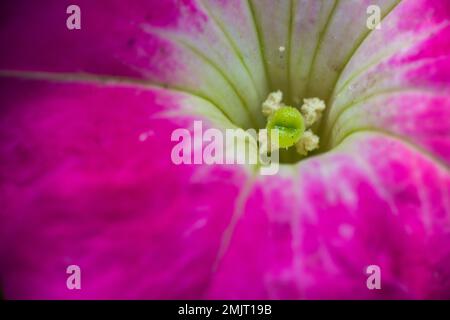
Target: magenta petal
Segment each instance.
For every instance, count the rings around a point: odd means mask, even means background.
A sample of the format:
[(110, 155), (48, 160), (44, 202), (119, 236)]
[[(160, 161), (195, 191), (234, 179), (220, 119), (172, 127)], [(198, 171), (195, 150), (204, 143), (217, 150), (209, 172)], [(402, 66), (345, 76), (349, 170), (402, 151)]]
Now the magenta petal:
[[(202, 298), (209, 282), (223, 231), (229, 223), (242, 182), (247, 178), (243, 171), (201, 166), (176, 166), (171, 163), (171, 131), (179, 126), (171, 121), (152, 117), (155, 111), (167, 108), (173, 109), (186, 100), (186, 96), (159, 90), (138, 89), (129, 87), (68, 84), (8, 80), (2, 82), (2, 96), (8, 96), (3, 102), (0, 130), (2, 167), (1, 172), (1, 245), (0, 273), (5, 295), (10, 298)], [(69, 291), (66, 286), (66, 267), (72, 264), (79, 265), (83, 273), (83, 291)]]
[[(214, 298), (239, 298), (306, 299), (341, 298), (365, 299), (370, 298), (450, 298), (449, 270), (450, 256), (450, 239), (448, 231), (450, 226), (450, 176), (447, 168), (441, 167), (412, 147), (406, 147), (401, 141), (376, 134), (360, 133), (349, 138), (337, 151), (316, 159), (304, 162), (297, 169), (283, 168), (285, 176), (263, 178), (257, 185), (247, 204), (245, 213), (236, 227), (234, 236), (208, 292)], [(371, 265), (381, 266), (383, 282), (382, 291), (368, 290), (366, 286), (366, 268)]]
[[(137, 74), (124, 60), (125, 56), (136, 55), (137, 49), (143, 40), (140, 25), (145, 22), (157, 26), (175, 26), (180, 18), (182, 9), (192, 8), (184, 13), (193, 15), (190, 19), (194, 23), (196, 10), (192, 1), (183, 1), (184, 6), (179, 6), (179, 1), (172, 0), (156, 1), (150, 1), (140, 0), (127, 3), (115, 0), (107, 2), (82, 0), (75, 3), (81, 8), (82, 20), (81, 29), (76, 31), (67, 30), (66, 25), (68, 2), (53, 0), (46, 0), (45, 4), (24, 0), (20, 0), (13, 3), (2, 3), (2, 27), (0, 31), (0, 38), (3, 43), (8, 43), (8, 47), (1, 51), (0, 69), (13, 69), (68, 72), (87, 72), (112, 75), (136, 76)], [(155, 43), (154, 52), (159, 48)]]
[[(262, 72), (260, 60), (250, 59), (253, 71), (249, 72), (234, 48), (213, 19), (207, 15), (208, 10), (206, 6), (195, 0), (132, 1), (131, 3), (115, 0), (106, 3), (84, 0), (77, 3), (80, 8), (82, 16), (81, 30), (71, 31), (66, 28), (66, 3), (59, 1), (51, 1), (46, 6), (24, 0), (4, 8), (8, 15), (4, 28), (0, 28), (0, 42), (9, 44), (7, 49), (0, 53), (0, 70), (17, 70), (72, 73), (87, 73), (150, 81), (154, 84), (171, 87), (200, 96), (214, 103), (239, 126), (248, 127), (263, 123), (262, 116), (250, 116), (250, 112), (256, 113), (262, 98), (262, 89), (258, 89), (263, 81), (256, 82), (251, 77), (251, 73)], [(256, 38), (253, 28), (249, 36)], [(27, 28), (22, 27), (25, 20)]]

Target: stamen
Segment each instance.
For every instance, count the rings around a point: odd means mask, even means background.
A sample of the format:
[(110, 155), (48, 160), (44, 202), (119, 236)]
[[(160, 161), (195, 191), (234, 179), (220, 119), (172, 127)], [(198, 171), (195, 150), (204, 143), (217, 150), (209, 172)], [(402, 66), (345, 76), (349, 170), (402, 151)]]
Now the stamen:
[(310, 98), (308, 99), (303, 99), (304, 103), (301, 107), (300, 109), (305, 119), (305, 124), (308, 129), (311, 126), (320, 119), (322, 112), (325, 108), (325, 103), (321, 100), (317, 98)]
[(277, 110), (284, 105), (282, 102), (283, 95), (281, 91), (278, 90), (278, 91), (270, 93), (266, 100), (263, 102), (262, 107), (262, 112), (266, 117), (270, 116), (273, 112)]
[(309, 129), (304, 132), (304, 133), (295, 146), (298, 153), (301, 155), (305, 156), (310, 152), (318, 148), (319, 146), (319, 137), (313, 133), (310, 129)]

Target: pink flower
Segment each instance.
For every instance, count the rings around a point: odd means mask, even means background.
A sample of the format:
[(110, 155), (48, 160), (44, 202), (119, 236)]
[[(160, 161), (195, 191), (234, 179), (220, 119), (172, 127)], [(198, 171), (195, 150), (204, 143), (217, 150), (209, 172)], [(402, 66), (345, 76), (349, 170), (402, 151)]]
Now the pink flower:
[[(147, 298), (323, 299), (328, 298), (450, 298), (450, 2), (446, 0), (370, 0), (352, 1), (310, 0), (206, 1), (194, 0), (76, 1), (81, 11), (81, 30), (66, 28), (68, 2), (59, 0), (31, 1), (20, 0), (1, 4), (0, 105), (0, 284), (5, 298)], [(176, 165), (171, 162), (171, 133), (178, 127), (191, 128), (193, 120), (200, 119), (213, 128), (261, 128), (265, 124), (260, 105), (273, 90), (281, 90), (291, 105), (307, 97), (318, 97), (328, 102), (326, 111), (316, 131), (321, 140), (321, 150), (297, 162), (283, 164), (277, 176), (260, 176), (251, 166), (223, 165)], [(78, 265), (81, 270), (81, 290), (69, 290), (66, 285), (68, 265)], [(375, 4), (381, 8), (381, 29), (367, 29), (367, 6)], [(366, 283), (368, 265), (381, 267), (381, 289), (369, 290)]]

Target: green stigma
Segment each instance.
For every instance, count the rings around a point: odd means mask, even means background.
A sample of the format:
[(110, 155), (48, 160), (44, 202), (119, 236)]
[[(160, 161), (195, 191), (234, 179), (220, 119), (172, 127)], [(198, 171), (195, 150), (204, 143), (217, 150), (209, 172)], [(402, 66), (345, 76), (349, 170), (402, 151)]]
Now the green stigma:
[(295, 108), (287, 106), (283, 106), (276, 110), (269, 116), (266, 128), (267, 128), (270, 134), (271, 130), (277, 130), (279, 138), (278, 145), (279, 148), (288, 148), (296, 144), (302, 136), (305, 130), (304, 120), (302, 115), (299, 110)]

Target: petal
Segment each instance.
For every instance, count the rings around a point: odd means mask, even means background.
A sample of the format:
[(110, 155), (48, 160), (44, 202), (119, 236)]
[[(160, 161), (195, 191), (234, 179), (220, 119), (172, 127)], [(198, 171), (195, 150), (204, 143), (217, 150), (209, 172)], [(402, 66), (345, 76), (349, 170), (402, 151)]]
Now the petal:
[[(413, 148), (407, 147), (400, 141), (379, 134), (369, 133), (358, 133), (345, 140), (339, 149), (321, 157), (304, 161), (296, 168), (289, 166), (283, 168), (282, 175), (265, 177), (258, 181), (246, 205), (245, 213), (236, 225), (233, 237), (228, 246), (209, 290), (209, 296), (213, 298), (330, 299), (449, 298), (450, 286), (449, 277), (450, 249), (450, 175), (448, 169), (440, 166)], [(381, 290), (368, 290), (366, 268), (371, 265), (378, 265), (381, 270)]]
[[(242, 184), (249, 179), (248, 171), (240, 167), (174, 165), (171, 160), (171, 134), (178, 126), (190, 128), (192, 117), (165, 118), (154, 116), (168, 109), (172, 111), (191, 105), (198, 107), (208, 103), (185, 94), (147, 87), (132, 87), (124, 84), (66, 83), (8, 79), (0, 81), (3, 100), (0, 124), (0, 152), (3, 163), (0, 172), (0, 200), (3, 207), (0, 214), (0, 278), (6, 298), (151, 298), (202, 297), (212, 273), (222, 234), (236, 210), (235, 203), (244, 188)], [(82, 290), (68, 290), (66, 286), (66, 268), (72, 264), (80, 266), (82, 273)]]
[(448, 41), (450, 34), (450, 6), (447, 1), (405, 1), (398, 5), (383, 21), (381, 30), (375, 30), (360, 47), (341, 75), (332, 96), (328, 115), (324, 125), (326, 139), (330, 147), (336, 145), (352, 132), (363, 130), (377, 130), (399, 137), (419, 146), (447, 163), (450, 159), (450, 96), (448, 95), (450, 80), (449, 76), (450, 60)]
[[(286, 93), (289, 103), (299, 103), (304, 97), (319, 97), (325, 100), (329, 97), (340, 72), (352, 55), (354, 51), (370, 32), (366, 25), (367, 16), (366, 11), (368, 6), (374, 4), (374, 1), (335, 1), (323, 0), (315, 1), (303, 0), (281, 1), (259, 0), (250, 2), (253, 6), (255, 14), (255, 22), (261, 35), (261, 45), (267, 69), (270, 87), (273, 91), (279, 89)], [(380, 0), (375, 2), (381, 9), (383, 16), (391, 11), (399, 1), (395, 0)], [(286, 49), (280, 51), (280, 46)]]
[[(240, 42), (234, 41), (233, 31), (224, 30), (224, 23), (217, 17), (225, 10), (229, 17), (234, 12), (242, 10), (238, 6), (224, 9), (218, 3), (208, 7), (207, 2), (166, 0), (162, 1), (134, 1), (128, 4), (121, 1), (110, 1), (105, 3), (83, 0), (78, 3), (82, 14), (81, 30), (69, 31), (64, 24), (67, 17), (65, 4), (60, 1), (51, 1), (45, 6), (25, 1), (5, 6), (8, 17), (0, 34), (0, 41), (10, 44), (1, 55), (0, 69), (55, 72), (85, 72), (104, 75), (136, 78), (185, 91), (209, 100), (220, 108), (236, 124), (243, 127), (261, 127), (264, 119), (258, 110), (263, 99), (263, 82), (254, 79), (262, 73), (261, 60), (252, 58), (260, 52), (255, 48), (256, 42), (251, 40), (256, 37), (255, 28), (241, 29), (240, 36), (244, 39)], [(249, 8), (243, 7), (244, 13), (235, 18), (248, 23)], [(10, 35), (18, 33), (12, 40)], [(23, 27), (24, 20), (27, 26)]]

